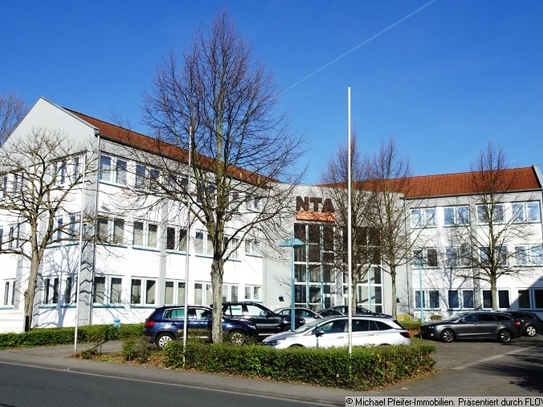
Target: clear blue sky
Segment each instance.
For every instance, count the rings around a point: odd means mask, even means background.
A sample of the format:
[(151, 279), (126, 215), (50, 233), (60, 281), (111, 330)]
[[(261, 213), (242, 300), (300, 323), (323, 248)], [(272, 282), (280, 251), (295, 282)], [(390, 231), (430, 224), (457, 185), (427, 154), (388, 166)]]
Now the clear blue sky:
[(306, 158), (310, 168), (305, 183), (318, 182), (323, 165), (347, 138), (347, 87), (352, 91), (352, 122), (357, 131), (361, 148), (370, 153), (375, 152), (381, 142), (393, 136), (404, 156), (410, 159), (414, 175), (467, 171), (479, 152), (490, 141), (505, 150), (511, 166), (543, 165), (543, 0), (255, 0), (73, 1), (3, 1), (0, 17), (0, 92), (14, 92), (23, 98), (30, 107), (41, 95), (55, 103), (104, 120), (110, 120), (113, 112), (120, 115), (140, 131), (147, 132), (140, 124), (142, 95), (150, 86), (157, 62), (173, 48), (180, 53), (190, 45), (194, 31), (200, 25), (208, 26), (217, 13), (226, 7), (239, 32), (252, 43), (254, 56), (265, 63), (283, 90), (280, 109), (289, 113), (294, 131), (306, 134), (311, 149)]

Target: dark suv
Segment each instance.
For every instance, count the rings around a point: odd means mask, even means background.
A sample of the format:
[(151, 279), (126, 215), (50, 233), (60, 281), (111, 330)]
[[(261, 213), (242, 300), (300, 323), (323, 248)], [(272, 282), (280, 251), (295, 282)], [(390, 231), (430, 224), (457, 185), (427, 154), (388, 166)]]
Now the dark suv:
[(521, 330), (524, 335), (532, 337), (539, 333), (543, 333), (543, 321), (538, 315), (531, 312), (521, 311), (506, 311), (514, 318), (520, 320), (521, 324)]
[(423, 323), (420, 327), (420, 333), (422, 338), (427, 339), (436, 339), (446, 342), (463, 339), (484, 339), (497, 340), (501, 342), (510, 342), (513, 338), (517, 338), (521, 336), (520, 321), (515, 319), (510, 315), (503, 312), (491, 312), (482, 311), (480, 312), (468, 312), (459, 314), (445, 320), (434, 321)]
[[(177, 305), (178, 306), (165, 306), (156, 308), (145, 321), (144, 326), (143, 335), (149, 337), (150, 341), (155, 343), (158, 347), (162, 348), (172, 340), (179, 339), (183, 334), (185, 307)], [(229, 335), (231, 341), (235, 343), (242, 344), (249, 338), (258, 339), (258, 330), (256, 326), (253, 322), (245, 320), (223, 318), (222, 323), (222, 327), (223, 333)], [(187, 323), (188, 328), (211, 329), (212, 323), (212, 309), (204, 306), (188, 306)]]
[[(237, 320), (241, 319), (245, 320), (249, 320), (256, 324), (261, 339), (272, 334), (289, 330), (291, 326), (291, 320), (290, 316), (282, 315), (277, 314), (260, 303), (247, 301), (242, 302), (223, 302), (223, 314), (227, 319)], [(297, 328), (306, 322), (300, 317), (295, 317), (295, 327)]]

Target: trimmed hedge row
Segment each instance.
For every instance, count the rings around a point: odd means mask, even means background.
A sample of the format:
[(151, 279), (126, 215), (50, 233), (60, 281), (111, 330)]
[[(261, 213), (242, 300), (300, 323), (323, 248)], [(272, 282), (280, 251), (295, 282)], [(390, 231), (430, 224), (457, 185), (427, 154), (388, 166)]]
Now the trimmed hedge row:
[(165, 363), (167, 367), (174, 368), (194, 369), (200, 371), (214, 373), (222, 373), (294, 383), (300, 383), (364, 391), (370, 390), (432, 371), (435, 361), (432, 355), (435, 350), (434, 346), (423, 345), (399, 346), (354, 347), (350, 356), (345, 348), (320, 349), (294, 348), (279, 350), (259, 345), (255, 346), (233, 346), (226, 344), (207, 345), (198, 343), (188, 343), (183, 366), (183, 344), (174, 340), (164, 350), (166, 357)]
[[(22, 333), (8, 333), (0, 334), (0, 349), (27, 346), (27, 347), (69, 344), (74, 342), (75, 327), (68, 327), (66, 328), (54, 328), (34, 329), (30, 331)], [(111, 325), (91, 325), (78, 327), (78, 342), (87, 343), (92, 343), (99, 345), (111, 340), (122, 340), (140, 337), (143, 329), (143, 323), (139, 324), (124, 324), (119, 327)]]

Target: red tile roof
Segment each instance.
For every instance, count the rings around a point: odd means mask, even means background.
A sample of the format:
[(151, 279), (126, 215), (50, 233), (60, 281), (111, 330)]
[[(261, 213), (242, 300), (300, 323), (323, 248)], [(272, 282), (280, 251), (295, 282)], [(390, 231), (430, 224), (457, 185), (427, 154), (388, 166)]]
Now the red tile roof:
[[(382, 191), (386, 189), (402, 193), (406, 199), (470, 195), (484, 192), (485, 186), (488, 182), (489, 176), (479, 172), (463, 172), (465, 173), (442, 174), (393, 179), (387, 184), (380, 180), (353, 182), (353, 187), (367, 190)], [(503, 190), (498, 192), (527, 191), (541, 190), (542, 186), (535, 167), (504, 169), (499, 175), (499, 182)], [(346, 187), (346, 183), (341, 184), (328, 184), (319, 186), (326, 187)]]
[[(136, 148), (182, 162), (188, 163), (188, 154), (187, 150), (179, 147), (142, 134), (98, 119), (70, 109), (64, 108), (69, 112), (95, 127), (99, 130), (100, 137), (128, 146)], [(268, 181), (276, 181), (250, 171), (232, 166), (228, 166), (228, 170), (232, 177), (251, 183), (258, 185)], [(208, 157), (199, 156), (200, 162), (203, 168), (211, 169), (214, 164), (214, 160)]]
[[(474, 194), (484, 192), (477, 189), (477, 179), (482, 177), (481, 173), (473, 172), (466, 172), (464, 173), (444, 174), (410, 177), (408, 187), (404, 192), (406, 199), (413, 198), (466, 195)], [(539, 181), (534, 167), (524, 167), (522, 168), (513, 168), (504, 170), (502, 175), (503, 177), (502, 184), (507, 186), (507, 191), (501, 192), (516, 191), (524, 191), (541, 189), (542, 186)]]

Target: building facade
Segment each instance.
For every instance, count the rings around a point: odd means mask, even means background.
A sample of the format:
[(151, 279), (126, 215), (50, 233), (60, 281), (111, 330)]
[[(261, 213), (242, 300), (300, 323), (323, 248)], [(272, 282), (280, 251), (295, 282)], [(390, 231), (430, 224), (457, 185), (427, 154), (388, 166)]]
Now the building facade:
[[(82, 146), (57, 170), (62, 183), (81, 176), (70, 192), (70, 198), (55, 221), (59, 226), (71, 224), (72, 233), (49, 244), (39, 272), (32, 327), (50, 327), (98, 324), (142, 322), (156, 306), (182, 303), (212, 305), (210, 270), (213, 252), (210, 239), (203, 225), (189, 216), (184, 201), (155, 204), (152, 191), (145, 182), (159, 174), (133, 152), (138, 148), (150, 155), (148, 137), (125, 129), (62, 107), (40, 98), (9, 139), (15, 143), (37, 128), (53, 129), (65, 135), (66, 142)], [(470, 187), (470, 173), (413, 177), (410, 190), (404, 192), (405, 209), (409, 211), (411, 232), (415, 240), (413, 259), (400, 267), (397, 280), (397, 298), (391, 298), (391, 278), (378, 261), (355, 288), (359, 304), (374, 311), (391, 313), (393, 300), (397, 303), (399, 313), (423, 319), (435, 314), (448, 315), (464, 310), (491, 308), (488, 283), (472, 277), (479, 271), (458, 256), (463, 246), (454, 240), (455, 232), (483, 233), (485, 224), (480, 198)], [(349, 284), (345, 270), (339, 270), (334, 262), (335, 240), (334, 206), (326, 187), (296, 186), (282, 223), (286, 234), (276, 241), (268, 241), (257, 235), (247, 236), (226, 262), (222, 295), (224, 301), (249, 300), (263, 302), (272, 309), (290, 305), (293, 291), (295, 304), (317, 310), (347, 303)], [(541, 220), (542, 179), (537, 167), (510, 170), (514, 185), (502, 194), (498, 207), (502, 213), (501, 224), (513, 225), (515, 230), (525, 230), (507, 241), (508, 264), (520, 273), (508, 273), (498, 279), (499, 309), (527, 309), (543, 313), (543, 232)], [(17, 225), (0, 210), (0, 332), (21, 331), (24, 327), (24, 291), (28, 285), (29, 263), (23, 256), (7, 253), (8, 246), (16, 244), (15, 235), (24, 233), (25, 224)], [(258, 199), (251, 197), (235, 197), (244, 200), (243, 213), (238, 222), (258, 208)], [(15, 175), (4, 175), (2, 192), (3, 196), (14, 189)], [(145, 190), (145, 194), (133, 195), (133, 189)], [(296, 239), (297, 245), (284, 245), (291, 239)], [(86, 216), (93, 220), (90, 225), (85, 222)]]

